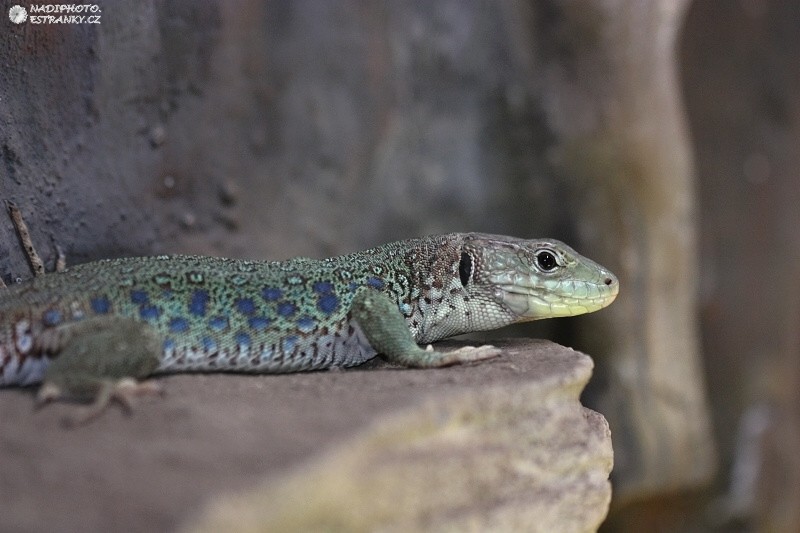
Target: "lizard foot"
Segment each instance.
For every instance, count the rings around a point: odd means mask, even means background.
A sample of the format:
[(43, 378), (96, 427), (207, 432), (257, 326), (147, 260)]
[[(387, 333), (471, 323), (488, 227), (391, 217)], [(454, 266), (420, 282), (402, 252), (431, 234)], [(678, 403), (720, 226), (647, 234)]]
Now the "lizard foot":
[[(164, 395), (161, 386), (151, 381), (138, 382), (132, 378), (123, 378), (115, 381), (108, 380), (101, 383), (97, 389), (92, 404), (73, 416), (65, 418), (61, 423), (68, 428), (73, 428), (90, 422), (102, 414), (112, 402), (116, 401), (127, 415), (133, 411), (135, 397), (145, 395)], [(40, 387), (36, 400), (37, 409), (46, 404), (57, 400), (75, 398), (70, 393), (63, 390), (53, 382), (46, 382)]]
[[(448, 366), (458, 364), (462, 364), (486, 360), (495, 358), (501, 355), (501, 350), (491, 345), (484, 345), (478, 347), (466, 346), (450, 352), (443, 353), (441, 358), (438, 362), (438, 366)], [(425, 351), (433, 351), (432, 346), (428, 345)]]

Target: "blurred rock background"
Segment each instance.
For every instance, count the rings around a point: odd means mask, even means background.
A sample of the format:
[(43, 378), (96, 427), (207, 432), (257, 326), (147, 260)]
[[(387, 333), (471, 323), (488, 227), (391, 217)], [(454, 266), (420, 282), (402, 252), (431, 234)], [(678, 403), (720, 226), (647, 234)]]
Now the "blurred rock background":
[[(100, 25), (13, 25), (5, 18), (0, 43), (0, 197), (19, 203), (45, 256), (53, 259), (52, 243), (64, 247), (71, 263), (112, 256), (186, 252), (266, 259), (337, 254), (400, 238), (438, 232), (471, 230), (561, 238), (621, 275), (622, 295), (607, 312), (578, 319), (548, 321), (514, 330), (516, 334), (551, 338), (594, 355), (599, 368), (585, 402), (609, 418), (615, 450), (615, 497), (607, 531), (800, 531), (800, 429), (798, 425), (800, 289), (798, 282), (800, 167), (800, 4), (791, 0), (661, 0), (521, 1), (436, 0), (399, 3), (360, 1), (101, 2)], [(9, 221), (0, 224), (0, 272), (6, 282), (29, 275)]]

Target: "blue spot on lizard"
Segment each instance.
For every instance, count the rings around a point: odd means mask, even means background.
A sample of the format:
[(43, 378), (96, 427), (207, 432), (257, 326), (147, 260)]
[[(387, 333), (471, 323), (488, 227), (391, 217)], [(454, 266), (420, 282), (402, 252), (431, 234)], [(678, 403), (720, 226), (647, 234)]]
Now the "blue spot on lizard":
[(333, 292), (333, 283), (326, 281), (321, 281), (319, 282), (315, 282), (312, 286), (313, 291), (324, 295), (325, 294)]
[(299, 339), (296, 335), (291, 335), (286, 337), (281, 341), (282, 345), (281, 349), (284, 354), (291, 353), (295, 348)]
[(291, 317), (297, 311), (297, 307), (293, 303), (289, 302), (282, 302), (278, 304), (277, 311), (278, 314), (283, 317)]
[(255, 330), (265, 330), (271, 323), (270, 319), (264, 316), (253, 316), (248, 318), (248, 326)]
[(228, 318), (224, 316), (219, 315), (213, 317), (208, 321), (208, 325), (210, 329), (217, 331), (222, 331), (228, 328), (229, 323), (228, 322)]
[(250, 346), (251, 340), (250, 335), (244, 332), (237, 332), (235, 336), (235, 341), (238, 345), (243, 346)]
[(331, 293), (327, 293), (320, 296), (317, 302), (317, 308), (328, 316), (337, 310), (339, 304), (339, 300), (336, 295)]
[(317, 324), (315, 320), (311, 317), (306, 314), (297, 320), (297, 325), (299, 330), (304, 333), (309, 333), (315, 330)]
[(384, 288), (385, 284), (385, 283), (382, 279), (374, 277), (369, 277), (367, 280), (367, 285), (372, 288), (379, 289), (379, 290)]
[(212, 352), (216, 352), (218, 348), (216, 342), (213, 338), (205, 336), (201, 340), (202, 346), (204, 351), (208, 353)]
[(252, 299), (248, 298), (243, 298), (235, 301), (236, 310), (245, 315), (252, 315), (255, 311), (255, 305)]
[(158, 320), (160, 313), (159, 309), (155, 306), (150, 306), (144, 306), (140, 308), (139, 313), (140, 317), (145, 320)]
[(267, 287), (262, 290), (262, 296), (266, 301), (270, 302), (279, 300), (283, 294), (282, 290), (279, 288), (273, 288)]
[(171, 319), (168, 326), (170, 332), (175, 333), (188, 331), (189, 327), (189, 322), (185, 318), (181, 317), (176, 317)]
[(110, 312), (111, 308), (111, 302), (107, 297), (103, 296), (102, 297), (98, 297), (90, 299), (90, 305), (93, 311), (98, 314), (106, 314)]
[(62, 322), (63, 316), (59, 310), (55, 309), (50, 309), (45, 312), (42, 317), (43, 323), (47, 326), (55, 326)]
[(146, 291), (140, 290), (132, 290), (130, 294), (131, 302), (138, 305), (143, 305), (149, 303), (149, 298)]
[(189, 312), (194, 315), (201, 317), (205, 316), (207, 304), (209, 300), (209, 293), (205, 290), (196, 290), (192, 292), (189, 304)]

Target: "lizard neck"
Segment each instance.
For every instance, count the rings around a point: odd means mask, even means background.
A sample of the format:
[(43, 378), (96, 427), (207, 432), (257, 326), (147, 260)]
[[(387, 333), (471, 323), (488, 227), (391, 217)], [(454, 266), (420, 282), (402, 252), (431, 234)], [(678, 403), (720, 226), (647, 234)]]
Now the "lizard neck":
[(470, 323), (464, 320), (463, 314), (465, 293), (459, 279), (458, 268), (464, 234), (454, 233), (400, 241), (333, 259), (345, 267), (358, 272), (369, 280), (375, 280), (370, 285), (383, 291), (396, 301), (416, 342), (431, 342), (469, 330)]
[(470, 331), (471, 325), (468, 314), (463, 313), (467, 308), (468, 296), (459, 278), (459, 264), (463, 241), (463, 234), (447, 234), (425, 238), (406, 241), (395, 263), (396, 269), (407, 281), (397, 294), (400, 309), (416, 342), (421, 343), (433, 342), (451, 336)]

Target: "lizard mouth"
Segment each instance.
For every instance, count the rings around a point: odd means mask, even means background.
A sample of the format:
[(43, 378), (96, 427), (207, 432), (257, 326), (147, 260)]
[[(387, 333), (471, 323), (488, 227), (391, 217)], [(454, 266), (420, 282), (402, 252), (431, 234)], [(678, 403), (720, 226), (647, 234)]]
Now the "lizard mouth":
[(504, 305), (517, 316), (534, 320), (542, 318), (565, 317), (594, 312), (607, 306), (613, 302), (618, 294), (618, 284), (615, 278), (609, 278), (606, 283), (601, 284), (573, 281), (554, 281), (552, 285), (542, 284), (535, 286), (509, 285), (499, 285), (497, 295)]

